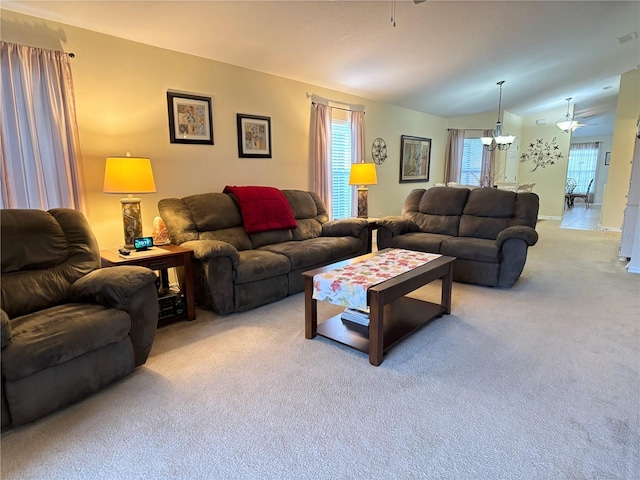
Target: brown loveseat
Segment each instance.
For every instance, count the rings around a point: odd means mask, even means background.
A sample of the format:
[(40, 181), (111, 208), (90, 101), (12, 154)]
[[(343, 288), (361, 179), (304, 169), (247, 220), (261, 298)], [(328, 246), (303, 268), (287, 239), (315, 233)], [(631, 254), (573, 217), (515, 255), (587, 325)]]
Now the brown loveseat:
[(250, 309), (275, 301), (305, 289), (301, 272), (366, 253), (368, 236), (368, 222), (357, 218), (330, 221), (324, 204), (317, 194), (300, 190), (281, 190), (290, 206), (297, 224), (296, 228), (247, 234), (235, 195), (226, 193), (206, 193), (189, 196), (181, 199), (175, 198), (162, 199), (158, 204), (159, 212), (167, 227), (171, 242), (194, 250), (194, 279), (196, 304), (220, 314), (226, 314)]
[(9, 209), (0, 211), (1, 233), (1, 301), (2, 349), (1, 353), (2, 389), (2, 428), (27, 423), (87, 396), (131, 372), (135, 367), (145, 363), (153, 342), (158, 318), (156, 275), (146, 268), (129, 266), (101, 269), (98, 244), (83, 215), (75, 210), (65, 209), (42, 210)]
[(391, 247), (422, 251), (456, 257), (454, 268), (454, 281), (490, 286), (511, 287), (523, 272), (529, 246), (534, 246), (538, 239), (535, 229), (540, 199), (533, 193), (518, 193), (492, 188), (480, 188), (474, 189), (450, 187), (434, 187), (427, 190), (414, 189), (405, 200), (401, 216), (383, 218), (378, 221), (377, 243), (379, 249)]

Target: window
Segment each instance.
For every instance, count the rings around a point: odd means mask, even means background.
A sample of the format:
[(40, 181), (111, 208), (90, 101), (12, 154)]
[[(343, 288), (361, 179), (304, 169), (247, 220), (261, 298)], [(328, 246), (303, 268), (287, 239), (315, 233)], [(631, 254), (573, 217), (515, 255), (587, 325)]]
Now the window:
[[(352, 188), (349, 184), (349, 180), (351, 163), (351, 130), (350, 121), (347, 114), (347, 119), (341, 118), (332, 118), (331, 138), (332, 140), (332, 218), (336, 220), (352, 216)], [(348, 113), (343, 111), (338, 111), (338, 115)]]
[(465, 138), (464, 141), (463, 153), (461, 166), (459, 183), (465, 185), (479, 185), (482, 174), (482, 165), (483, 147), (480, 138)]
[[(576, 182), (575, 193), (586, 193), (590, 183), (595, 177), (599, 152), (599, 143), (586, 143), (572, 144), (570, 150), (568, 163), (567, 178), (573, 178)], [(593, 193), (593, 184), (590, 192)]]

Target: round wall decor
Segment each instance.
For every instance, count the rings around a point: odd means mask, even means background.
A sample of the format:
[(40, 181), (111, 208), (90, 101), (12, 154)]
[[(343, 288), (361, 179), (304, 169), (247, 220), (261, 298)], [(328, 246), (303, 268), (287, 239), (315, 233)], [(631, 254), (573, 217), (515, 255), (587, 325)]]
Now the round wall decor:
[(386, 160), (387, 156), (387, 147), (385, 141), (381, 138), (377, 137), (373, 142), (371, 150), (373, 160), (375, 164), (380, 165)]

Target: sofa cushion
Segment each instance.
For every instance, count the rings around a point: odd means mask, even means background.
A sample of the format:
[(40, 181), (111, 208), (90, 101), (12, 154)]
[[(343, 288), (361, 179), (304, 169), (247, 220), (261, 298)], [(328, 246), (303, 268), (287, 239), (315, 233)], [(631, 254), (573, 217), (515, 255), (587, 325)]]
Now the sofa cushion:
[(206, 193), (188, 196), (183, 198), (182, 202), (187, 206), (193, 220), (196, 229), (201, 232), (242, 226), (242, 218), (239, 210), (236, 204), (230, 196), (222, 193)]
[(10, 318), (15, 318), (69, 301), (69, 289), (71, 284), (88, 273), (100, 267), (100, 258), (98, 244), (83, 214), (78, 211), (62, 208), (45, 211), (33, 209), (0, 209), (2, 279), (0, 283), (2, 307)]
[(217, 230), (200, 232), (199, 236), (199, 240), (215, 240), (224, 242), (230, 244), (239, 251), (250, 249), (252, 248), (251, 240), (250, 239), (242, 227), (230, 228)]
[(425, 232), (448, 235), (457, 235), (461, 216), (469, 193), (469, 189), (459, 188), (435, 187), (424, 191), (416, 205), (417, 196), (409, 196), (403, 210), (405, 215), (417, 224), (421, 232)]
[(515, 212), (515, 205), (517, 194), (513, 192), (491, 188), (478, 188), (470, 192), (463, 214), (460, 220), (460, 224), (458, 236), (463, 237), (470, 237), (490, 239), (495, 239), (500, 232), (506, 228), (512, 225), (512, 218)]
[(297, 229), (292, 231), (293, 240), (298, 241), (312, 239), (320, 236), (322, 232), (322, 224), (314, 218), (309, 219), (297, 219), (298, 227)]
[(229, 195), (221, 193), (207, 193), (185, 197), (179, 202), (185, 204), (187, 209), (174, 212), (175, 208), (170, 199), (160, 201), (159, 206), (164, 220), (170, 231), (180, 231), (180, 237), (172, 238), (172, 242), (178, 239), (178, 243), (196, 239), (209, 240), (217, 240), (229, 243), (239, 250), (251, 249), (251, 242), (243, 227), (241, 215), (237, 205)]
[(452, 236), (432, 233), (417, 232), (413, 232), (392, 237), (388, 243), (383, 246), (387, 248), (391, 247), (396, 248), (401, 248), (411, 250), (416, 250), (431, 253), (440, 253), (442, 242)]
[(288, 230), (276, 230), (258, 233), (251, 234), (249, 235), (251, 242), (253, 248), (257, 248), (261, 246), (276, 243), (291, 241), (293, 238), (292, 231), (287, 229)]
[(336, 259), (341, 259), (360, 250), (361, 244), (358, 238), (352, 237), (319, 237), (301, 241), (294, 241), (263, 246), (258, 250), (265, 250), (285, 255), (290, 259), (292, 270), (330, 263)]
[(495, 241), (487, 239), (477, 238), (471, 238), (456, 237), (443, 240), (441, 247), (441, 254), (458, 258), (488, 263), (499, 263), (501, 253), (501, 249), (495, 245)]
[(282, 192), (289, 202), (294, 216), (296, 219), (315, 218), (318, 214), (318, 207), (312, 196), (308, 192), (299, 190), (283, 190)]
[(434, 187), (426, 190), (420, 199), (417, 210), (421, 213), (446, 216), (459, 216), (462, 214), (469, 195), (469, 190), (465, 188)]
[(1, 234), (0, 238), (2, 255), (1, 260), (1, 270), (3, 274), (24, 270), (46, 269), (54, 267), (67, 260), (69, 243), (61, 226), (52, 215), (45, 211), (33, 210), (8, 209), (2, 211)]
[(412, 213), (407, 216), (416, 223), (420, 231), (423, 232), (448, 235), (457, 235), (459, 226), (460, 218), (459, 216), (454, 216), (434, 215), (418, 213)]
[(128, 336), (131, 325), (129, 314), (125, 311), (92, 304), (64, 304), (46, 310), (16, 318), (11, 321), (12, 337), (10, 344), (2, 351), (2, 374), (5, 378), (13, 380), (27, 376), (33, 373), (65, 362), (110, 344), (118, 342)]
[(459, 236), (464, 237), (479, 238), (495, 240), (498, 234), (503, 230), (511, 225), (510, 218), (502, 218), (480, 217), (472, 215), (462, 215), (460, 222)]
[(236, 274), (235, 283), (240, 284), (252, 282), (268, 278), (287, 274), (291, 269), (291, 263), (288, 257), (274, 252), (257, 249), (253, 249), (239, 252), (240, 261), (236, 270)]
[(515, 205), (517, 193), (505, 190), (492, 188), (479, 188), (470, 191), (462, 213), (466, 215), (470, 215), (482, 217), (509, 218), (513, 216), (515, 211)]
[(283, 190), (282, 192), (288, 199), (294, 214), (298, 227), (292, 231), (293, 240), (304, 240), (320, 236), (322, 231), (322, 224), (328, 221), (329, 217), (323, 202), (315, 192), (309, 192), (298, 190)]

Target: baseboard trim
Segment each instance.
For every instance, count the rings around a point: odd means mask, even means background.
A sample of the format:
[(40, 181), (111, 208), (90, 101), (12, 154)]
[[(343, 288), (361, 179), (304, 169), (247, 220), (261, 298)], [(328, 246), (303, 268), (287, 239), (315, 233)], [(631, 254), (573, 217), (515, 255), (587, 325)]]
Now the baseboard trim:
[(621, 228), (609, 227), (605, 227), (600, 224), (598, 224), (598, 229), (601, 231), (618, 232), (622, 232), (622, 230)]
[(543, 215), (539, 215), (538, 218), (540, 220), (555, 220), (559, 221), (563, 219), (562, 218), (561, 216), (553, 216)]
[(640, 267), (628, 267), (627, 270), (629, 273), (640, 274)]

